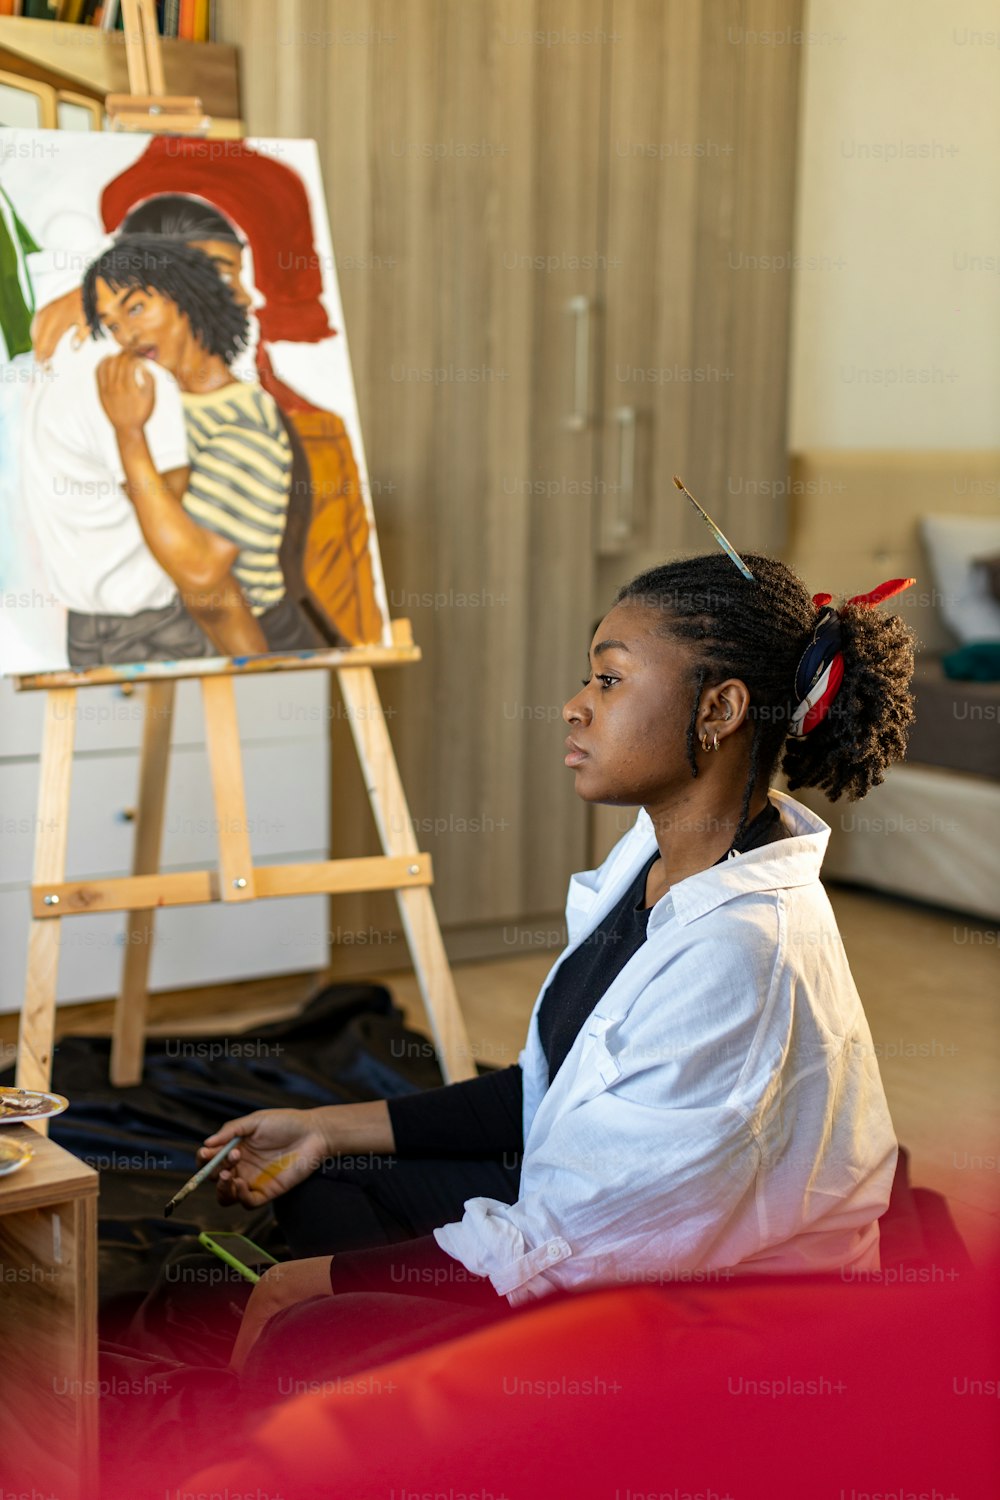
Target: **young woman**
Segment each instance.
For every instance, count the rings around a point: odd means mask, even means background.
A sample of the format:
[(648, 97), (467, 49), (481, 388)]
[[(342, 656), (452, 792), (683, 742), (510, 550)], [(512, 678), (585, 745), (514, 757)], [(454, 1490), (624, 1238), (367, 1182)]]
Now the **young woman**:
[(230, 1122), (205, 1143), (203, 1158), (237, 1134), (243, 1138), (219, 1176), (219, 1201), (255, 1206), (271, 1200), (301, 1261), (283, 1265), (254, 1288), (233, 1356), (239, 1368), (273, 1317), (252, 1358), (259, 1381), (287, 1360), (350, 1367), (363, 1337), (397, 1351), (456, 1329), (456, 1316), (488, 1318), (559, 1290), (717, 1274), (797, 1273), (878, 1268), (879, 1217), (888, 1205), (897, 1149), (868, 1026), (820, 875), (828, 825), (769, 782), (780, 765), (790, 785), (822, 787), (832, 799), (862, 797), (904, 753), (914, 652), (908, 627), (873, 607), (903, 580), (835, 608), (775, 559), (750, 555), (748, 580), (721, 553), (667, 564), (633, 579), (594, 633), (586, 682), (562, 711), (569, 730), (566, 761), (584, 801), (641, 808), (635, 823), (598, 870), (571, 877), (567, 910), (569, 942), (540, 991), (518, 1066), (423, 1094), (362, 1105), (258, 1112)]
[[(217, 257), (189, 244), (156, 235), (127, 235), (88, 267), (83, 288), (84, 313), (94, 334), (109, 333), (124, 353), (97, 366), (102, 404), (116, 431), (129, 491), (151, 550), (180, 588), (188, 608), (202, 615), (218, 595), (220, 621), (203, 626), (230, 653), (311, 649), (323, 643), (287, 591), (280, 558), (288, 518), (293, 459), (289, 438), (273, 398), (258, 385), (235, 380), (228, 365), (246, 337), (246, 308), (234, 285), (221, 276)], [(173, 375), (180, 389), (191, 461), (181, 505), (153, 474), (144, 432), (156, 399), (151, 382), (143, 378), (142, 361), (152, 360)], [(240, 612), (221, 591), (200, 583), (206, 560), (219, 553), (245, 601), (243, 633), (232, 643)]]

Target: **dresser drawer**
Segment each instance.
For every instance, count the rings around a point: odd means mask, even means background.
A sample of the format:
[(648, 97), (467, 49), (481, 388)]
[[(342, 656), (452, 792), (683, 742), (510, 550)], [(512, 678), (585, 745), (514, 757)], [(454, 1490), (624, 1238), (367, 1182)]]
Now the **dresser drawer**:
[[(241, 741), (284, 739), (323, 732), (328, 721), (327, 706), (330, 673), (326, 671), (307, 671), (234, 678)], [(143, 687), (97, 686), (78, 690), (74, 712), (76, 723), (75, 749), (81, 751), (124, 750), (141, 746), (146, 691)], [(10, 678), (0, 679), (0, 757), (39, 756), (41, 749), (46, 691), (16, 691)], [(203, 744), (205, 736), (200, 683), (184, 679), (176, 684), (172, 744)]]
[[(150, 978), (150, 989), (170, 989), (318, 969), (326, 965), (327, 907), (324, 895), (273, 899), (231, 906), (182, 907), (158, 912)], [(61, 1004), (115, 996), (120, 984), (124, 947), (125, 914), (111, 913), (63, 919), (57, 997)], [(0, 981), (0, 1012), (18, 1012), (23, 1004), (30, 914), (27, 890), (0, 891), (0, 950), (5, 955)], [(323, 855), (307, 851), (288, 856), (288, 862), (312, 861)], [(288, 942), (289, 931), (295, 933), (295, 943)]]
[[(243, 757), (250, 845), (254, 857), (273, 857), (291, 849), (328, 847), (328, 754), (325, 740), (315, 737), (274, 743), (245, 743)], [(129, 873), (136, 825), (125, 816), (137, 803), (140, 755), (130, 754), (79, 757), (74, 761), (66, 877), (71, 878)], [(207, 753), (203, 746), (177, 746), (170, 758), (161, 863), (163, 868), (214, 865), (218, 858), (218, 839)], [(31, 883), (37, 826), (38, 760), (0, 762), (0, 886)]]

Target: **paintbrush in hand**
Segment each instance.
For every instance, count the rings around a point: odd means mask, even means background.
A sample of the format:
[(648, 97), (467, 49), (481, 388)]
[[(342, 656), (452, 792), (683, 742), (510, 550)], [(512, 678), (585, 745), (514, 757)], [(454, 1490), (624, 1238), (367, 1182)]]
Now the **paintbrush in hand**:
[(165, 1207), (163, 1217), (169, 1217), (176, 1206), (207, 1179), (213, 1171), (244, 1138), (236, 1136), (229, 1141), (200, 1169), (183, 1185)]

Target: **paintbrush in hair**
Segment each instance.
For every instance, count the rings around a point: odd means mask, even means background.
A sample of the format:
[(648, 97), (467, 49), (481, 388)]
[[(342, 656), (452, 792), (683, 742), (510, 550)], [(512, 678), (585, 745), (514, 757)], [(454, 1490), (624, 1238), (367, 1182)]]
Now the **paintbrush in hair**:
[(674, 474), (673, 481), (676, 487), (686, 495), (712, 533), (719, 544), (745, 577), (750, 581), (754, 581), (753, 575), (739, 556), (733, 547), (716, 524), (690, 492), (679, 477)]

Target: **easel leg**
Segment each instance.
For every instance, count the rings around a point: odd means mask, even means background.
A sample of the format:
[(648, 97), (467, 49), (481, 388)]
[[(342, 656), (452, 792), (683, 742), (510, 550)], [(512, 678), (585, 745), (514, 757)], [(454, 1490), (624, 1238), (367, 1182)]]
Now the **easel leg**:
[[(132, 874), (141, 875), (156, 872), (159, 867), (175, 687), (173, 681), (159, 681), (148, 684), (141, 756), (135, 840)], [(128, 912), (121, 990), (115, 1005), (110, 1066), (111, 1083), (119, 1087), (139, 1083), (142, 1073), (148, 990), (148, 977), (155, 923), (154, 909)]]
[[(46, 706), (37, 810), (37, 832), (33, 883), (37, 886), (64, 881), (76, 712), (76, 688), (49, 689)], [(21, 1088), (48, 1090), (50, 1083), (61, 930), (60, 918), (31, 919), (29, 938), (25, 998), (20, 1020), (16, 1083)], [(47, 1121), (37, 1121), (35, 1128), (47, 1134)]]
[[(419, 852), (373, 673), (369, 667), (338, 669), (337, 675), (384, 853), (391, 855), (415, 854)], [(444, 1077), (447, 1083), (473, 1077), (476, 1072), (433, 901), (430, 887), (397, 890), (397, 900), (420, 989), (428, 1014)]]
[(223, 902), (253, 900), (255, 889), (234, 684), (231, 676), (206, 677), (201, 683), (216, 818), (218, 827), (220, 898)]

